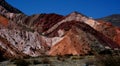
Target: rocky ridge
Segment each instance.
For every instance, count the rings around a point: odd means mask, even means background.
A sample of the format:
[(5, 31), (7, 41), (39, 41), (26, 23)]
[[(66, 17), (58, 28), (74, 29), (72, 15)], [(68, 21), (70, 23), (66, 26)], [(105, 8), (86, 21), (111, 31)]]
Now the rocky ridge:
[(100, 18), (96, 19), (97, 20), (101, 20), (112, 23), (115, 27), (116, 26), (120, 27), (120, 14), (112, 14), (112, 15)]

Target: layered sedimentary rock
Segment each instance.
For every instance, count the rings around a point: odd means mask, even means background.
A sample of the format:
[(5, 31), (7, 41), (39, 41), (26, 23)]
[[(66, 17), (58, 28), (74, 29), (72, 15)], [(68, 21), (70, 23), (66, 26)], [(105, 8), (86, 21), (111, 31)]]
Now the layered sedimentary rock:
[(8, 3), (3, 0), (0, 0), (0, 57), (9, 58), (21, 58), (25, 57), (30, 56), (34, 57), (44, 55), (53, 55), (51, 56), (62, 55), (70, 54), (77, 55), (84, 55), (88, 54), (93, 51), (98, 52), (102, 51), (106, 49), (119, 49), (120, 47), (120, 37), (119, 39), (120, 33), (120, 28), (118, 27), (116, 27), (109, 23), (107, 23), (103, 21), (97, 21), (84, 15), (77, 12), (74, 12), (66, 16), (64, 16), (52, 13), (53, 14), (37, 14), (30, 16), (28, 16), (23, 13), (17, 9), (12, 7)]
[[(101, 51), (106, 49), (106, 47), (110, 47), (111, 49), (118, 48), (119, 48), (119, 47), (116, 42), (113, 41), (105, 36), (101, 33), (93, 29), (93, 28), (86, 24), (82, 22), (70, 21), (72, 22), (63, 23), (62, 26), (61, 24), (57, 30), (61, 29), (63, 30), (67, 29), (68, 30), (66, 34), (64, 35), (62, 40), (55, 45), (51, 47), (50, 52), (49, 50), (49, 54), (54, 56), (59, 55), (64, 55), (68, 54), (77, 55), (84, 55), (88, 53), (92, 50), (99, 53)], [(65, 25), (68, 24), (68, 26)]]
[(101, 24), (97, 25), (96, 30), (102, 33), (106, 36), (114, 41), (120, 46), (120, 40), (119, 42), (120, 38), (119, 39), (120, 35), (120, 28), (112, 25), (111, 23), (100, 20), (98, 22)]

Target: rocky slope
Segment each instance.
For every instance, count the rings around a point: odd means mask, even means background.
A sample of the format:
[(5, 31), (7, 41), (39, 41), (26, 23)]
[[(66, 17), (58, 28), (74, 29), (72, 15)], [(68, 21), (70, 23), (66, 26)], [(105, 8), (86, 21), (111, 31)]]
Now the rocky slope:
[[(21, 11), (13, 7), (4, 0), (0, 0), (0, 6), (6, 9), (8, 12), (13, 13), (23, 13)], [(5, 11), (4, 9), (3, 11)]]
[(101, 22), (99, 23), (101, 24), (97, 25), (96, 30), (102, 33), (106, 36), (114, 41), (120, 46), (120, 40), (119, 42), (120, 37), (119, 39), (120, 35), (120, 28), (112, 25), (111, 23), (100, 20), (97, 22)]
[(116, 26), (120, 27), (120, 14), (115, 14), (101, 18), (96, 19), (99, 20), (101, 20), (112, 23), (115, 27)]
[[(64, 35), (62, 40), (55, 45), (51, 47), (50, 52), (49, 50), (49, 54), (54, 56), (59, 55), (73, 54), (74, 55), (82, 55), (89, 54), (89, 51), (94, 51), (99, 53), (99, 52), (108, 48), (105, 47), (110, 47), (111, 49), (118, 48), (119, 48), (117, 44), (110, 39), (106, 37), (102, 34), (95, 30), (93, 28), (86, 24), (82, 22), (71, 21), (71, 22), (64, 23), (58, 27), (60, 28), (58, 29), (61, 29), (65, 31), (66, 28), (68, 30), (66, 34)], [(66, 26), (67, 23), (70, 26)]]
[(0, 57), (5, 58), (21, 58), (25, 57), (30, 56), (34, 57), (44, 55), (51, 55), (55, 56), (56, 55), (64, 55), (68, 54), (79, 55), (83, 55), (88, 54), (93, 51), (98, 52), (98, 53), (106, 49), (112, 49), (112, 50), (120, 48), (120, 37), (119, 39), (120, 33), (120, 28), (114, 26), (108, 23), (101, 21), (97, 21), (82, 14), (77, 12), (74, 12), (66, 16), (64, 16), (52, 13), (53, 14), (37, 14), (30, 16), (28, 16), (22, 13), (22, 12), (11, 6), (6, 2), (4, 0), (0, 0)]

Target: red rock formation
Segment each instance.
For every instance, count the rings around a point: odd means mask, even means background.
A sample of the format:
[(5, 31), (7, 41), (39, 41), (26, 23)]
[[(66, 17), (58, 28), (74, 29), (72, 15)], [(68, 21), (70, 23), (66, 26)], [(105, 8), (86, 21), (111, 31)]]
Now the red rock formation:
[[(40, 14), (37, 22), (34, 23), (35, 27), (35, 28), (39, 27), (43, 28), (42, 29), (42, 33), (43, 32), (47, 30), (60, 21), (64, 18), (62, 15), (52, 14)], [(39, 31), (41, 29), (36, 29)], [(41, 26), (42, 26), (43, 27), (41, 27)]]
[(88, 51), (90, 51), (91, 50), (89, 45), (86, 43), (81, 41), (82, 37), (80, 40), (80, 37), (77, 35), (76, 35), (74, 30), (70, 30), (64, 37), (62, 40), (52, 47), (51, 48), (50, 52), (49, 50), (49, 55), (55, 56), (58, 55), (65, 55), (69, 54), (76, 55), (84, 55), (88, 53)]
[[(71, 22), (67, 22), (60, 25), (56, 31), (60, 29), (64, 29), (66, 31), (67, 28), (67, 33), (66, 33), (64, 37), (63, 35), (63, 39), (55, 45), (51, 47), (51, 51), (50, 49), (49, 54), (53, 56), (60, 55), (72, 54), (73, 55), (83, 55), (88, 54), (88, 53), (91, 49), (97, 52), (99, 52), (104, 49), (105, 49), (106, 46), (108, 46), (112, 49), (116, 48), (120, 48), (117, 44), (110, 39), (106, 37), (102, 34), (92, 28), (88, 25), (82, 22), (77, 22), (73, 21)], [(76, 27), (73, 27), (74, 26)]]
[(4, 25), (2, 26), (7, 26), (8, 24), (9, 19), (8, 21), (8, 19), (0, 15), (0, 24)]
[(120, 46), (120, 40), (119, 42), (120, 38), (119, 39), (120, 35), (120, 28), (112, 25), (111, 23), (102, 21), (102, 20), (97, 21), (101, 24), (97, 25), (96, 30), (102, 33), (106, 36), (114, 41)]
[(120, 46), (120, 28), (116, 28), (116, 35), (113, 40), (115, 40)]

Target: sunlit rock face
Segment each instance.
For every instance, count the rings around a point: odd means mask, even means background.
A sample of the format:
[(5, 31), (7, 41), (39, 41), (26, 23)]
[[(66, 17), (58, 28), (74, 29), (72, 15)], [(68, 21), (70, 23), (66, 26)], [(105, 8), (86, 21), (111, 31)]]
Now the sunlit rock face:
[(26, 15), (17, 9), (11, 6), (4, 0), (0, 0), (0, 55), (1, 53), (0, 57), (9, 58), (22, 58), (30, 56), (35, 57), (43, 55), (53, 55), (51, 56), (62, 55), (70, 54), (75, 55), (83, 55), (90, 54), (88, 53), (94, 51), (99, 53), (99, 52), (109, 48), (110, 49), (119, 49), (120, 47), (120, 28), (118, 27), (116, 27), (109, 23), (107, 23), (103, 21), (97, 21), (82, 14), (77, 12), (74, 12), (66, 16), (64, 16), (52, 13), (50, 14), (37, 14), (29, 16)]

